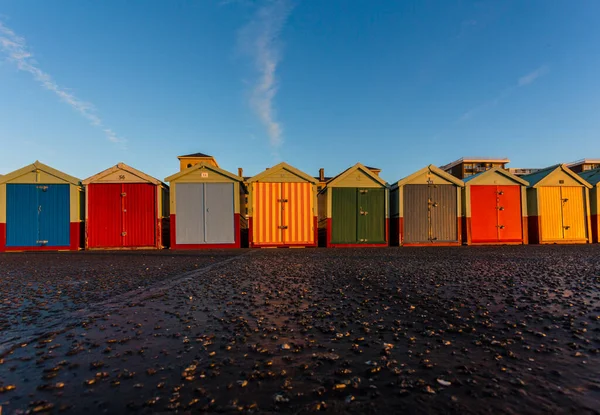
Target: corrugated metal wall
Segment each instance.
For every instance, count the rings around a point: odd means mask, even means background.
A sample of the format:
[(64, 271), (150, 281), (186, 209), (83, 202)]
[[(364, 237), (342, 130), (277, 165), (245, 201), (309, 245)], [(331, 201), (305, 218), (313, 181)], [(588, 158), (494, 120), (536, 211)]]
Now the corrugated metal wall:
[(204, 227), (205, 220), (204, 215), (204, 184), (200, 183), (176, 183), (176, 244), (200, 244), (205, 242), (204, 239), (205, 232)]
[(87, 243), (89, 248), (101, 248), (122, 247), (123, 239), (121, 234), (123, 230), (122, 223), (122, 184), (90, 184), (88, 187), (88, 204)]
[(137, 183), (131, 184), (127, 183), (122, 185), (125, 195), (123, 198), (124, 214), (123, 226), (125, 234), (123, 241), (123, 247), (150, 247), (156, 245), (157, 207), (156, 186), (148, 183)]
[(587, 238), (586, 214), (584, 192), (584, 187), (561, 187), (561, 195), (563, 202), (563, 214), (564, 238), (567, 240), (582, 240)]
[(357, 188), (333, 188), (329, 190), (332, 191), (332, 224), (331, 243), (357, 243)]
[(65, 247), (70, 245), (70, 192), (69, 185), (55, 184), (48, 185), (40, 184), (7, 184), (7, 246), (16, 247), (34, 247), (38, 246)]
[(458, 215), (457, 208), (457, 191), (455, 185), (434, 185), (429, 187), (431, 204), (431, 225), (432, 241), (439, 242), (454, 241), (458, 241), (457, 226), (457, 219)]
[(410, 184), (404, 186), (403, 197), (404, 195), (404, 238), (403, 242), (410, 243), (429, 242), (429, 228), (428, 211), (429, 185)]

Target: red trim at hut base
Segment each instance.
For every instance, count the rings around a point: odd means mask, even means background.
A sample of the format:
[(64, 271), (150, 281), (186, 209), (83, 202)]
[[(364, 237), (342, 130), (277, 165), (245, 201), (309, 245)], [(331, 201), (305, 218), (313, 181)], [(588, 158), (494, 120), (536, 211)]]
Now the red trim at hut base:
[(170, 249), (177, 250), (191, 250), (214, 249), (233, 249), (242, 247), (241, 246), (240, 217), (240, 213), (234, 213), (234, 233), (235, 243), (209, 244), (176, 244), (176, 214), (170, 214), (170, 238), (171, 240)]
[(11, 252), (34, 251), (77, 251), (80, 247), (80, 239), (81, 231), (80, 231), (82, 224), (79, 222), (70, 222), (69, 229), (70, 246), (44, 246), (6, 247), (6, 223), (0, 223), (0, 252)]

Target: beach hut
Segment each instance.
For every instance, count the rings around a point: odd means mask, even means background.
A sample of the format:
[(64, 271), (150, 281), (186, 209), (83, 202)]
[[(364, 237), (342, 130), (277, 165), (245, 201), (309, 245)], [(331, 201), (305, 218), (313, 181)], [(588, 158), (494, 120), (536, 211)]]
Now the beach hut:
[(317, 179), (283, 162), (248, 179), (249, 195), (249, 237), (250, 247), (305, 247), (316, 246), (317, 242), (317, 188)]
[(81, 245), (80, 240), (82, 221), (81, 199), (83, 194), (80, 180), (36, 161), (35, 163), (0, 177), (0, 251), (51, 250), (78, 250)]
[(549, 167), (528, 175), (520, 176), (529, 183), (527, 194), (529, 242), (546, 244), (553, 243), (587, 243), (591, 241), (589, 188), (593, 187), (581, 177), (574, 173), (564, 164)]
[(600, 242), (600, 193), (599, 189), (600, 183), (600, 168), (584, 171), (578, 174), (593, 187), (589, 190), (591, 228), (592, 242), (596, 243)]
[(247, 229), (247, 220), (242, 212), (245, 196), (247, 192), (242, 178), (211, 164), (201, 162), (164, 179), (170, 184), (170, 213), (171, 249), (241, 248), (241, 229)]
[(461, 190), (464, 186), (463, 182), (433, 165), (429, 165), (392, 185), (390, 192), (390, 205), (393, 245), (414, 246), (453, 246), (461, 244)]
[(86, 249), (160, 249), (167, 245), (168, 239), (168, 187), (163, 182), (129, 166), (122, 162), (83, 181), (86, 192), (85, 204), (86, 208), (86, 230), (85, 245)]
[(358, 163), (326, 182), (325, 187), (318, 192), (319, 228), (321, 245), (328, 247), (367, 247), (388, 246), (389, 222), (388, 202), (389, 192), (386, 182), (369, 168)]
[(527, 244), (527, 215), (526, 192), (528, 182), (516, 176), (502, 168), (497, 167), (464, 179), (465, 187), (462, 193), (463, 241), (469, 245), (484, 244)]

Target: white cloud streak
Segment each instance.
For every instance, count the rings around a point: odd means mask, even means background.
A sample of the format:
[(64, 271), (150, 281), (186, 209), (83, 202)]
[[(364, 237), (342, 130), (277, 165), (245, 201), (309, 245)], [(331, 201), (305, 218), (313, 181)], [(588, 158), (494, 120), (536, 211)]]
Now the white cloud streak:
[(532, 84), (539, 78), (549, 72), (549, 68), (547, 65), (543, 65), (535, 70), (519, 78), (516, 84), (512, 85), (505, 89), (496, 97), (482, 104), (467, 111), (460, 116), (457, 122), (463, 122), (472, 118), (477, 113), (489, 107), (497, 105), (502, 100), (509, 96), (518, 89)]
[(291, 3), (287, 0), (270, 0), (258, 9), (250, 22), (239, 31), (239, 43), (241, 51), (252, 59), (257, 75), (252, 88), (249, 104), (267, 130), (270, 145), (275, 149), (279, 148), (283, 143), (283, 130), (281, 124), (277, 119), (274, 102), (278, 89), (276, 74), (277, 69), (280, 62), (282, 49), (280, 39), (280, 35), (284, 25), (292, 9)]
[(13, 62), (19, 70), (29, 73), (38, 82), (46, 89), (52, 92), (82, 116), (89, 121), (91, 125), (102, 130), (105, 135), (106, 139), (114, 143), (124, 143), (124, 140), (120, 138), (109, 128), (105, 126), (101, 119), (97, 114), (93, 105), (78, 98), (73, 94), (67, 90), (59, 86), (49, 74), (40, 69), (31, 52), (29, 52), (25, 39), (19, 36), (11, 29), (0, 22), (0, 50), (7, 55), (9, 61)]

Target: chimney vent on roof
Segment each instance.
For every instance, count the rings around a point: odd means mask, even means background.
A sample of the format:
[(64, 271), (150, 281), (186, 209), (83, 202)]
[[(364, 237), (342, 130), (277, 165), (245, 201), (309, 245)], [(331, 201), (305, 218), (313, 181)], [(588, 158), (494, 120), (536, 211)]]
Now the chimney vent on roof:
[(243, 168), (239, 167), (238, 170), (238, 175), (239, 177), (243, 177)]

